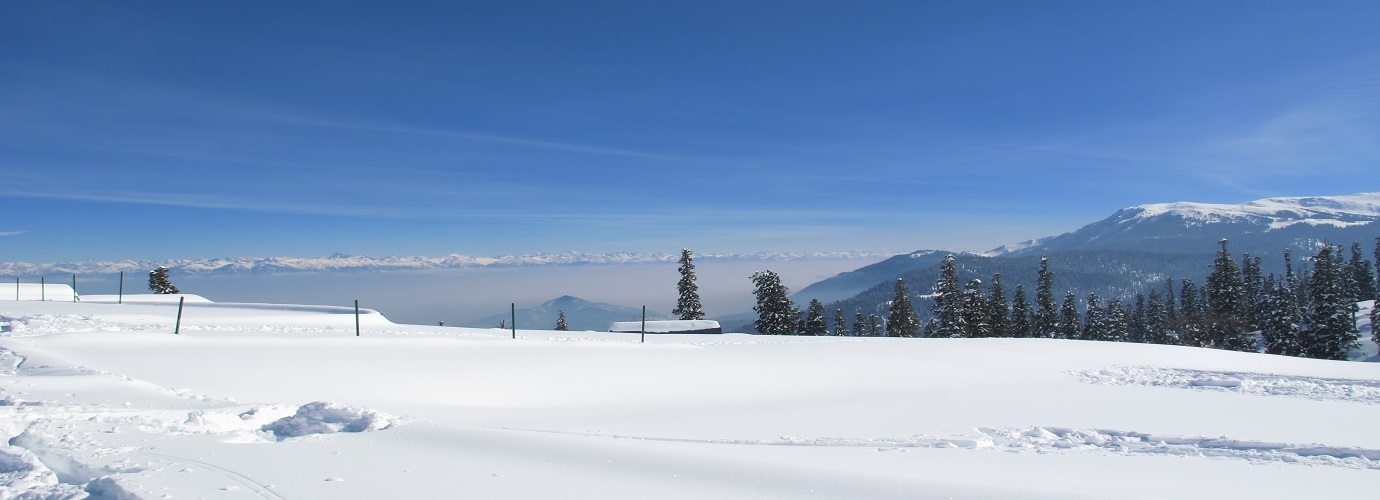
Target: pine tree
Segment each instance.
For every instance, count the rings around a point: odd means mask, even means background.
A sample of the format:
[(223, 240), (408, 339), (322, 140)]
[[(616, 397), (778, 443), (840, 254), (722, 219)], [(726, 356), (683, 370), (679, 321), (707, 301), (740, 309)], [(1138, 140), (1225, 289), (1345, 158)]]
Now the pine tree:
[(993, 282), (985, 302), (992, 337), (1014, 337), (1010, 316), (1011, 312), (1005, 298), (1004, 288), (1001, 279), (1001, 273), (993, 275)]
[(834, 328), (833, 335), (838, 336), (850, 336), (851, 334), (846, 324), (846, 318), (842, 310), (837, 308), (833, 318), (833, 326)]
[(781, 284), (779, 275), (770, 270), (754, 273), (751, 277), (755, 287), (754, 293), (757, 304), (754, 309), (758, 314), (758, 319), (753, 323), (757, 332), (765, 334), (790, 335), (797, 332), (797, 319), (800, 315), (800, 311), (788, 297), (789, 293), (788, 289)]
[(1124, 341), (1139, 343), (1146, 343), (1148, 336), (1147, 305), (1146, 296), (1142, 293), (1136, 295), (1136, 300), (1127, 319), (1127, 328)]
[(1099, 297), (1094, 293), (1089, 293), (1085, 300), (1086, 305), (1084, 315), (1084, 319), (1080, 338), (1084, 340), (1107, 340), (1108, 334), (1106, 322), (1105, 311), (1099, 303)]
[(887, 336), (908, 337), (916, 337), (920, 335), (920, 325), (917, 317), (906, 285), (903, 279), (898, 278), (895, 283), (894, 296), (890, 306), (890, 313), (886, 320)]
[(860, 312), (856, 312), (852, 331), (855, 336), (869, 336), (870, 332), (870, 329), (867, 324), (864, 315)]
[(1221, 349), (1241, 351), (1255, 351), (1259, 348), (1250, 332), (1248, 321), (1249, 311), (1246, 302), (1245, 286), (1240, 269), (1227, 252), (1227, 240), (1223, 238), (1220, 242), (1221, 247), (1207, 280), (1206, 291), (1207, 295), (1206, 330), (1208, 345)]
[(678, 315), (681, 320), (702, 320), (705, 315), (701, 303), (696, 282), (697, 278), (695, 274), (692, 251), (688, 249), (683, 249), (678, 270), (681, 276), (677, 286), (679, 295), (677, 305), (672, 314)]
[(1370, 316), (1372, 335), (1372, 342), (1380, 345), (1380, 236), (1376, 236), (1376, 240), (1374, 264), (1376, 268), (1376, 283), (1377, 293), (1373, 296), (1374, 300), (1372, 307)]
[(869, 328), (869, 336), (876, 337), (880, 337), (885, 336), (884, 326), (883, 323), (876, 314), (869, 314), (868, 318)]
[(1300, 310), (1295, 292), (1289, 288), (1286, 280), (1279, 280), (1266, 296), (1264, 318), (1261, 325), (1261, 334), (1264, 345), (1264, 353), (1295, 356), (1299, 355), (1298, 345), (1301, 322)]
[(961, 337), (967, 329), (964, 323), (963, 298), (963, 293), (958, 282), (955, 259), (953, 255), (948, 255), (941, 264), (940, 275), (934, 287), (935, 295), (932, 311), (934, 325), (931, 330), (931, 335), (935, 337)]
[(1300, 351), (1303, 356), (1322, 359), (1346, 360), (1348, 351), (1358, 346), (1359, 332), (1355, 323), (1356, 303), (1345, 295), (1345, 276), (1339, 247), (1325, 243), (1313, 260), (1314, 264), (1313, 271), (1308, 280), (1309, 301), (1306, 323), (1300, 336)]
[(1374, 263), (1376, 270), (1377, 294), (1380, 294), (1380, 236), (1376, 236), (1376, 243), (1374, 251)]
[(1067, 291), (1059, 311), (1055, 338), (1070, 339), (1078, 339), (1081, 335), (1081, 325), (1080, 316), (1076, 304), (1076, 297), (1072, 291)]
[(989, 321), (990, 316), (986, 302), (986, 299), (981, 290), (981, 280), (973, 279), (966, 285), (963, 292), (962, 315), (964, 326), (962, 336), (969, 338), (984, 338), (992, 336), (992, 330)]
[(1183, 338), (1181, 334), (1179, 308), (1175, 306), (1177, 302), (1172, 278), (1166, 278), (1165, 283), (1164, 310), (1164, 327), (1163, 338), (1166, 344), (1183, 344)]
[(1145, 322), (1145, 342), (1160, 344), (1172, 344), (1177, 342), (1170, 335), (1168, 311), (1164, 299), (1156, 290), (1152, 290), (1146, 303)]
[(568, 331), (569, 329), (567, 322), (565, 313), (563, 309), (559, 309), (558, 312), (558, 317), (557, 322), (555, 328), (556, 331)]
[(1127, 307), (1118, 300), (1113, 300), (1108, 303), (1105, 314), (1105, 323), (1104, 340), (1119, 342), (1125, 342), (1129, 340), (1130, 335), (1129, 330), (1130, 318), (1130, 314)]
[(1348, 283), (1351, 290), (1351, 296), (1354, 302), (1368, 300), (1376, 295), (1376, 282), (1372, 274), (1372, 263), (1362, 257), (1362, 246), (1358, 243), (1353, 243), (1350, 250), (1351, 258), (1346, 267), (1346, 272), (1349, 278)]
[(1017, 284), (1013, 294), (1010, 323), (1013, 337), (1020, 338), (1024, 338), (1031, 337), (1033, 325), (1031, 324), (1030, 311), (1030, 306), (1025, 296), (1025, 292), (1024, 288), (1021, 284)]
[(1288, 249), (1283, 250), (1285, 265), (1285, 275), (1284, 279), (1287, 288), (1294, 289), (1298, 288), (1298, 283), (1297, 278), (1293, 270), (1291, 255), (1291, 251)]
[(1244, 298), (1245, 306), (1248, 312), (1247, 321), (1247, 330), (1258, 329), (1263, 317), (1263, 302), (1268, 291), (1265, 285), (1260, 257), (1251, 257), (1248, 253), (1243, 255), (1241, 274), (1244, 287)]
[(1052, 284), (1053, 273), (1048, 270), (1048, 257), (1041, 257), (1038, 275), (1035, 308), (1032, 319), (1033, 332), (1032, 336), (1042, 338), (1057, 338), (1060, 320), (1053, 297)]
[(1198, 288), (1192, 280), (1184, 279), (1181, 283), (1181, 290), (1179, 294), (1180, 304), (1178, 310), (1178, 319), (1176, 326), (1180, 342), (1184, 345), (1199, 347), (1205, 347), (1210, 345), (1203, 326), (1203, 315)]
[(803, 331), (804, 335), (811, 335), (815, 336), (826, 335), (828, 325), (824, 305), (817, 299), (812, 299), (807, 308), (807, 317)]
[(149, 289), (157, 294), (177, 294), (181, 293), (179, 289), (171, 283), (169, 276), (169, 268), (160, 265), (157, 269), (149, 273)]
[(1378, 293), (1374, 298), (1369, 318), (1372, 334), (1371, 341), (1380, 346), (1380, 293)]

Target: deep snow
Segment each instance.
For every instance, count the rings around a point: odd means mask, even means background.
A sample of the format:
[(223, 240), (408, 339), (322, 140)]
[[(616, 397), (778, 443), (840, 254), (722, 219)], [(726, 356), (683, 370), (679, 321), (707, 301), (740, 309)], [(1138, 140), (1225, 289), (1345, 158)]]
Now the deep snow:
[(1314, 498), (1350, 496), (1374, 481), (1380, 462), (1380, 364), (1313, 360), (1182, 347), (1035, 339), (893, 339), (726, 335), (652, 335), (571, 332), (490, 330), (394, 324), (366, 309), (356, 338), (353, 311), (330, 307), (200, 303), (185, 310), (180, 335), (171, 335), (176, 303), (0, 302), (0, 426), (9, 440), (0, 450), (0, 497), (205, 498), (307, 498), (444, 497), (506, 498), (1024, 498), (1195, 497)]

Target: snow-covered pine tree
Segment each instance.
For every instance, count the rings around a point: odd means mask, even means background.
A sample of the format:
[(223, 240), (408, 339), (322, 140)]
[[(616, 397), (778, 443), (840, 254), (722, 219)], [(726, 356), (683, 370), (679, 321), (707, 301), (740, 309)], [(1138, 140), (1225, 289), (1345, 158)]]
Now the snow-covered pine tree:
[(822, 336), (827, 334), (828, 325), (824, 305), (817, 299), (812, 299), (807, 308), (807, 318), (803, 330), (804, 335)]
[(880, 337), (885, 336), (884, 325), (882, 320), (875, 314), (868, 314), (869, 332), (869, 336), (876, 337)]
[(1128, 307), (1123, 304), (1118, 300), (1114, 299), (1108, 303), (1105, 314), (1105, 340), (1117, 342), (1126, 342), (1130, 336), (1129, 330), (1130, 314)]
[(1018, 283), (1013, 292), (1010, 323), (1013, 337), (1020, 338), (1031, 337), (1033, 325), (1031, 324), (1030, 311), (1030, 306), (1026, 298), (1023, 285)]
[(860, 337), (869, 336), (870, 332), (870, 329), (862, 312), (855, 312), (855, 316), (852, 331), (854, 335)]
[(1147, 329), (1147, 303), (1145, 294), (1141, 293), (1136, 295), (1136, 300), (1130, 311), (1127, 321), (1127, 326), (1126, 335), (1124, 341), (1139, 343), (1145, 343), (1148, 336)]
[(902, 278), (898, 278), (895, 283), (893, 299), (890, 304), (890, 312), (886, 320), (887, 335), (895, 337), (916, 337), (920, 335), (920, 324), (915, 312), (907, 286)]
[(1380, 295), (1380, 236), (1377, 236), (1374, 251), (1374, 262), (1376, 274), (1377, 292)]
[(1179, 297), (1178, 320), (1176, 326), (1180, 342), (1184, 345), (1199, 347), (1206, 347), (1210, 345), (1209, 339), (1207, 339), (1203, 324), (1203, 310), (1200, 300), (1200, 293), (1195, 283), (1191, 280), (1182, 279)]
[(1147, 300), (1145, 315), (1145, 342), (1160, 344), (1171, 344), (1176, 343), (1170, 335), (1168, 311), (1164, 300), (1157, 290), (1152, 289)]
[(1035, 300), (1035, 309), (1032, 316), (1032, 336), (1040, 338), (1057, 338), (1060, 321), (1059, 313), (1056, 309), (1055, 301), (1053, 297), (1052, 284), (1053, 273), (1048, 270), (1048, 257), (1041, 257), (1037, 283), (1037, 288)]
[(1376, 295), (1376, 282), (1372, 274), (1372, 262), (1363, 258), (1362, 248), (1359, 243), (1353, 242), (1350, 249), (1350, 260), (1347, 264), (1346, 271), (1352, 298), (1357, 302), (1367, 300)]
[(1286, 287), (1292, 289), (1298, 288), (1298, 280), (1293, 270), (1291, 255), (1291, 251), (1286, 248), (1283, 253), (1285, 268), (1285, 276), (1284, 278)]
[(157, 294), (176, 294), (180, 293), (179, 289), (171, 283), (169, 276), (169, 269), (164, 266), (160, 266), (149, 274), (149, 289)]
[(986, 301), (986, 308), (992, 337), (1014, 337), (1010, 316), (1011, 312), (1006, 300), (1000, 273), (995, 273)]
[(1268, 291), (1265, 284), (1260, 257), (1252, 257), (1247, 252), (1243, 257), (1241, 268), (1245, 306), (1248, 312), (1247, 321), (1247, 330), (1257, 330), (1263, 317), (1262, 304)]
[(676, 308), (671, 313), (677, 315), (682, 320), (702, 320), (705, 315), (701, 303), (696, 282), (695, 267), (693, 263), (693, 252), (688, 249), (683, 249), (679, 263), (679, 269), (680, 279), (677, 286), (679, 296)]
[(992, 331), (986, 298), (983, 294), (981, 288), (982, 282), (978, 279), (973, 279), (964, 288), (962, 298), (962, 315), (964, 326), (962, 336), (969, 338), (986, 338), (992, 336)]
[(1179, 309), (1176, 305), (1177, 301), (1172, 278), (1166, 278), (1165, 283), (1164, 310), (1165, 308), (1164, 321), (1164, 338), (1167, 344), (1183, 344), (1183, 338), (1181, 334)]
[(1105, 311), (1101, 305), (1099, 297), (1094, 293), (1089, 293), (1085, 300), (1085, 307), (1083, 324), (1080, 338), (1084, 340), (1107, 340), (1107, 328), (1105, 315)]
[(833, 335), (838, 336), (850, 336), (851, 334), (846, 323), (846, 318), (842, 310), (843, 309), (836, 309), (833, 319)]
[(565, 313), (563, 309), (559, 309), (557, 322), (555, 328), (556, 331), (568, 331), (569, 329)]
[(1269, 354), (1289, 355), (1294, 356), (1299, 355), (1298, 345), (1301, 322), (1300, 308), (1297, 303), (1297, 294), (1289, 288), (1287, 280), (1279, 280), (1266, 296), (1263, 319), (1260, 328), (1265, 352)]
[(1373, 300), (1372, 306), (1369, 318), (1372, 334), (1371, 341), (1380, 346), (1380, 293), (1377, 293)]
[(790, 301), (788, 289), (781, 284), (779, 275), (769, 270), (755, 273), (750, 277), (755, 287), (754, 293), (757, 304), (753, 309), (758, 313), (758, 318), (753, 324), (758, 333), (768, 334), (787, 335), (797, 333), (797, 319), (800, 315), (798, 308)]
[(1059, 315), (1057, 319), (1057, 328), (1055, 338), (1070, 339), (1078, 339), (1081, 335), (1081, 319), (1076, 304), (1076, 297), (1072, 291), (1067, 291), (1059, 310)]
[(949, 255), (942, 262), (939, 275), (934, 288), (935, 295), (932, 311), (934, 327), (930, 330), (932, 336), (945, 338), (962, 336), (966, 330), (963, 306), (963, 293), (958, 281), (955, 259), (954, 255)]
[(1322, 359), (1346, 360), (1348, 351), (1358, 346), (1359, 331), (1355, 323), (1356, 303), (1345, 292), (1344, 265), (1340, 255), (1340, 247), (1325, 243), (1313, 260), (1313, 271), (1308, 280), (1309, 301), (1306, 323), (1300, 336), (1300, 349), (1303, 356)]
[(1249, 311), (1246, 301), (1245, 283), (1240, 269), (1227, 251), (1227, 240), (1223, 239), (1219, 241), (1221, 248), (1206, 282), (1207, 301), (1206, 316), (1206, 330), (1208, 345), (1221, 349), (1254, 352), (1258, 347), (1249, 327)]
[(1380, 345), (1380, 236), (1376, 236), (1375, 255), (1374, 264), (1376, 268), (1376, 283), (1377, 293), (1373, 296), (1374, 300), (1372, 307), (1370, 316), (1372, 335), (1372, 342)]

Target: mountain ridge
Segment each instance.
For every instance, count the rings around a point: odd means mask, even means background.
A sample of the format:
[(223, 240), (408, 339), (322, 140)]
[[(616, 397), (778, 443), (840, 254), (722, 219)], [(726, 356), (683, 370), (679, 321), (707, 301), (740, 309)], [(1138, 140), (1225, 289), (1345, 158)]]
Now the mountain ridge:
[[(74, 274), (112, 274), (124, 271), (148, 271), (164, 265), (176, 274), (238, 274), (349, 271), (376, 271), (565, 265), (601, 265), (663, 263), (676, 263), (680, 257), (679, 253), (647, 253), (631, 252), (589, 253), (572, 251), (561, 253), (538, 253), (489, 257), (477, 257), (455, 254), (437, 257), (413, 256), (372, 257), (341, 254), (311, 258), (287, 257), (240, 257), (164, 260), (134, 260), (55, 262), (36, 264), (21, 262), (0, 262), (0, 275), (30, 276), (51, 273)], [(726, 261), (770, 261), (850, 259), (889, 256), (893, 253), (851, 251), (847, 252), (777, 252), (697, 254), (694, 259), (703, 262)]]
[[(1201, 281), (1221, 239), (1228, 239), (1232, 253), (1262, 257), (1265, 273), (1282, 271), (1282, 251), (1289, 248), (1298, 259), (1315, 253), (1323, 240), (1339, 244), (1373, 241), (1380, 233), (1380, 192), (1366, 192), (1347, 195), (1266, 198), (1237, 204), (1218, 204), (1187, 202), (1144, 204), (1120, 209), (1108, 217), (1069, 233), (1007, 245), (981, 253), (923, 250), (900, 255), (805, 286), (791, 298), (802, 304), (813, 298), (849, 309), (880, 311), (874, 304), (888, 300), (893, 280), (905, 276), (913, 292), (921, 296), (933, 280), (940, 261), (950, 253), (966, 260), (973, 273), (963, 279), (987, 279), (995, 272), (1004, 272), (1010, 281), (1006, 283), (1008, 294), (1018, 282), (1033, 293), (1033, 282), (1028, 282), (1040, 256), (1050, 256), (1054, 266), (1062, 269), (1063, 280), (1076, 269), (1064, 266), (1076, 262), (1086, 277), (1060, 285), (1083, 294), (1093, 290), (1104, 296), (1115, 296), (1154, 280), (1169, 277)], [(1111, 282), (1117, 273), (1125, 274), (1127, 283), (1119, 284)]]
[(1274, 197), (1233, 204), (1186, 202), (1143, 204), (1119, 210), (1108, 217), (1071, 232), (1039, 240), (1034, 244), (1004, 252), (994, 248), (989, 255), (1027, 256), (1071, 250), (1121, 250), (1138, 251), (1152, 244), (1156, 252), (1211, 253), (1212, 248), (1202, 243), (1225, 239), (1231, 240), (1234, 251), (1263, 255), (1275, 254), (1286, 248), (1309, 253), (1322, 241), (1342, 242), (1368, 240), (1365, 236), (1373, 223), (1380, 220), (1380, 192), (1365, 192), (1353, 194), (1329, 196)]

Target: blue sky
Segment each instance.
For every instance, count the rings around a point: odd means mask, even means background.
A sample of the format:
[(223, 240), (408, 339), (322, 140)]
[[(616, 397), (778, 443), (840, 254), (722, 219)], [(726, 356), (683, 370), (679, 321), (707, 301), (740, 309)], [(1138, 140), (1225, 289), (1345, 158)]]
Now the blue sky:
[(1239, 202), (1269, 196), (1342, 194), (1380, 189), (1380, 4), (1373, 1), (908, 2), (119, 2), (7, 2), (0, 25), (0, 261), (253, 256), (504, 254), (540, 252), (673, 251), (686, 246), (701, 252), (973, 250), (1070, 231), (1132, 204), (1178, 201)]

